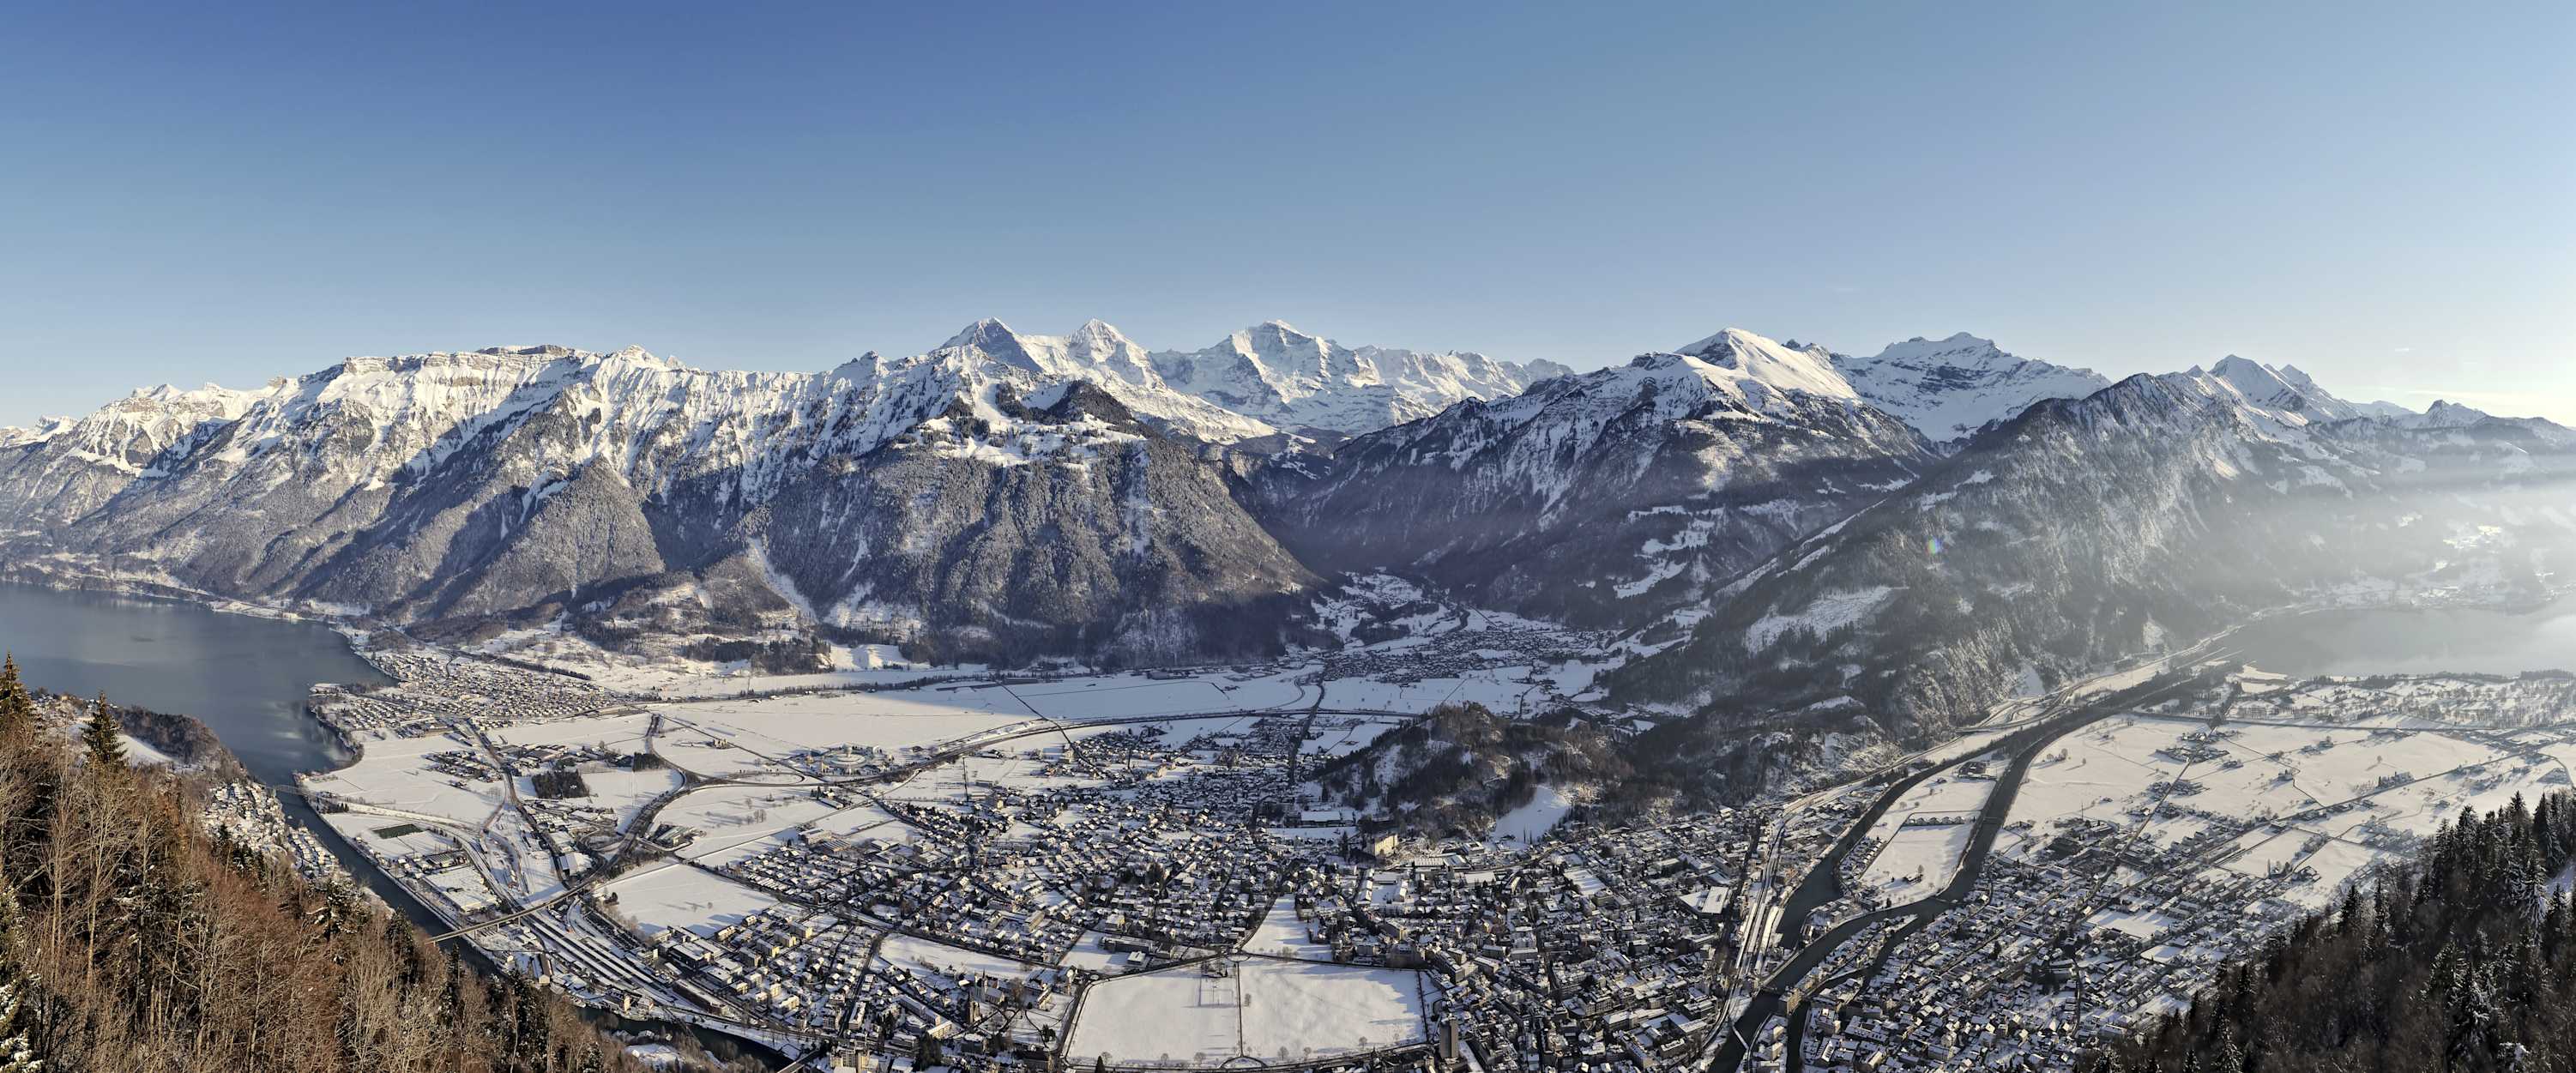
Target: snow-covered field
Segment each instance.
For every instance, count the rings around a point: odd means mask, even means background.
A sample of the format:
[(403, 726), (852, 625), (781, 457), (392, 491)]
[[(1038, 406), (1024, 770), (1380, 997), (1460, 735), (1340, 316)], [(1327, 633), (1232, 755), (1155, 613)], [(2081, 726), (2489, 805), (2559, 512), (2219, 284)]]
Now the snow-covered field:
[(616, 913), (633, 921), (648, 936), (677, 926), (704, 935), (711, 935), (722, 926), (740, 922), (751, 914), (778, 904), (777, 900), (764, 892), (681, 863), (647, 869), (621, 878), (605, 887), (604, 896), (614, 896)]
[(1525, 846), (1541, 841), (1577, 804), (1555, 786), (1543, 784), (1537, 787), (1532, 800), (1499, 818), (1491, 836), (1496, 841), (1511, 841)]
[(1312, 960), (1329, 960), (1332, 954), (1329, 945), (1313, 942), (1306, 923), (1297, 917), (1293, 896), (1282, 896), (1276, 902), (1253, 933), (1244, 943), (1242, 949), (1248, 953), (1273, 955)]
[(427, 766), (426, 754), (469, 750), (467, 746), (447, 736), (385, 739), (369, 743), (364, 756), (350, 767), (309, 777), (304, 784), (309, 793), (327, 793), (399, 813), (411, 813), (473, 827), (485, 825), (504, 802), (504, 789), (499, 782), (472, 782), (443, 775)]
[(1104, 1056), (1112, 1064), (1179, 1061), (1196, 1066), (1215, 1066), (1247, 1056), (1271, 1063), (1359, 1053), (1421, 1042), (1426, 1038), (1424, 979), (1415, 971), (1251, 957), (1224, 975), (1212, 976), (1195, 964), (1120, 977), (1094, 984), (1087, 993), (1065, 1054), (1077, 1063)]
[(888, 934), (878, 950), (879, 959), (889, 964), (912, 969), (929, 969), (951, 975), (975, 973), (1007, 978), (1028, 976), (1040, 968), (1001, 957), (904, 934)]
[(1945, 888), (1957, 872), (1976, 827), (1971, 822), (1929, 826), (1922, 825), (1902, 827), (1885, 844), (1868, 869), (1864, 882), (1889, 891), (1892, 901), (1900, 903), (1928, 896)]
[(2529, 800), (2570, 782), (2565, 757), (2514, 754), (2451, 730), (2390, 726), (2302, 726), (2228, 723), (2210, 744), (2217, 752), (2186, 761), (2191, 736), (2208, 728), (2193, 719), (2126, 717), (2105, 721), (2061, 740), (2032, 765), (1997, 846), (1998, 851), (2031, 855), (2055, 835), (2058, 820), (2073, 817), (2106, 822), (2160, 848), (2172, 848), (2221, 822), (2284, 820), (2279, 830), (2262, 825), (2207, 853), (2225, 873), (2259, 877), (2275, 869), (2313, 869), (2316, 879), (2291, 889), (2288, 900), (2312, 908), (2327, 904), (2345, 881), (2374, 864), (2403, 858), (2409, 838), (2427, 836), (2466, 807), (2484, 811), (2504, 806), (2517, 792)]

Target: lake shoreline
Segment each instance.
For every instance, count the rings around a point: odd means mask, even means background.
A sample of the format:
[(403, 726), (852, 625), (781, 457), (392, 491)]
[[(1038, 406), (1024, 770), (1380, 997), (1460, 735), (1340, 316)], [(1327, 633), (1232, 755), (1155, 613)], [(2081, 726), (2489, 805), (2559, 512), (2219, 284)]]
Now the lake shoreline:
[[(303, 795), (303, 775), (342, 771), (364, 758), (365, 744), (315, 711), (316, 687), (396, 683), (366, 653), (367, 629), (278, 609), (243, 610), (241, 603), (149, 582), (82, 578), (88, 584), (38, 583), (14, 572), (0, 576), (0, 627), (10, 626), (10, 612), (45, 621), (17, 631), (0, 630), (0, 648), (10, 632), (47, 636), (57, 649), (93, 643), (103, 651), (77, 654), (32, 649), (18, 653), (33, 685), (70, 696), (105, 690), (119, 707), (138, 707), (202, 726), (213, 748), (248, 781), (269, 790), (289, 823), (315, 839), (361, 889), (431, 935), (451, 931), (455, 923), (410, 890), (321, 816)], [(263, 669), (276, 673), (279, 660), (348, 661), (329, 672), (290, 674), (303, 689), (291, 698), (251, 682), (195, 686), (206, 694), (232, 698), (217, 719), (188, 709), (181, 696), (132, 696), (151, 670), (174, 673), (187, 663), (245, 663), (205, 653), (179, 660), (165, 650), (188, 643), (190, 629), (272, 657)], [(631, 1033), (645, 1029), (669, 1037), (687, 1035), (717, 1057), (754, 1057), (775, 1069), (788, 1058), (761, 1042), (685, 1022), (636, 1019), (583, 1007), (596, 1023)], [(509, 971), (463, 936), (444, 943), (488, 974)], [(288, 643), (246, 623), (211, 623), (212, 618), (254, 619), (269, 631), (319, 629), (331, 635)], [(174, 693), (189, 683), (160, 681), (159, 693)], [(171, 632), (155, 638), (134, 632), (156, 626)], [(216, 671), (249, 676), (249, 668), (227, 665)], [(8, 599), (42, 593), (35, 602)], [(133, 649), (118, 660), (117, 647)]]

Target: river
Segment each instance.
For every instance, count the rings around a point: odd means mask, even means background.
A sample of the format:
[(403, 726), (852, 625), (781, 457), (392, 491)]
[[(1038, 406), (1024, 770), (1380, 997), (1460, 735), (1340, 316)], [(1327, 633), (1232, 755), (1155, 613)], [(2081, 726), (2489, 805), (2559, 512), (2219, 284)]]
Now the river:
[[(304, 708), (310, 689), (317, 683), (386, 684), (390, 679), (354, 653), (337, 631), (315, 624), (221, 612), (194, 604), (96, 591), (69, 591), (0, 582), (0, 647), (12, 651), (31, 687), (87, 696), (105, 693), (112, 702), (195, 717), (206, 724), (254, 777), (273, 788), (293, 789), (299, 772), (337, 769), (355, 757)], [(350, 872), (424, 930), (443, 933), (447, 923), (387, 878), (294, 795), (279, 795), (289, 820), (313, 832)], [(602, 1017), (612, 1027), (690, 1032), (709, 1050), (724, 1057), (749, 1053), (778, 1065), (777, 1055), (720, 1033)], [(461, 939), (450, 942), (487, 971), (493, 964)]]

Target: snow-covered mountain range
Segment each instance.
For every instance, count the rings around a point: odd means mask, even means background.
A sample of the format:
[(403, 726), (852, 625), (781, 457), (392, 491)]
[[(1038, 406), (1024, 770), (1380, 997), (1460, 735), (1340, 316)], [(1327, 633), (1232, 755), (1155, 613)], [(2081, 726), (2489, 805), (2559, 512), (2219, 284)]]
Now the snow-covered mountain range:
[(230, 597), (405, 624), (429, 637), (540, 629), (642, 654), (713, 642), (906, 644), (917, 657), (1016, 660), (1045, 653), (1150, 663), (1266, 652), (1322, 641), (1311, 623), (1337, 578), (1391, 571), (1446, 599), (1624, 633), (1609, 695), (1777, 724), (1832, 725), (1897, 738), (1939, 734), (2003, 693), (2296, 602), (2524, 595), (2549, 588), (2576, 545), (2576, 431), (2443, 402), (2422, 413), (2341, 399), (2300, 370), (2239, 359), (2123, 381), (2013, 356), (1974, 336), (1910, 340), (1858, 359), (1733, 329), (1597, 371), (1338, 344), (1271, 321), (1199, 351), (1150, 351), (1098, 320), (1061, 336), (1024, 334), (987, 319), (917, 356), (866, 355), (816, 374), (705, 371), (634, 348), (599, 354), (551, 346), (361, 358), (248, 390), (159, 388), (0, 438), (0, 575), (150, 580)]
[(1019, 333), (989, 318), (968, 327), (931, 353), (989, 362), (1042, 378), (1091, 380), (1143, 419), (1161, 428), (1212, 443), (1233, 444), (1282, 436), (1329, 442), (1427, 416), (1463, 400), (1508, 397), (1540, 379), (1572, 371), (1553, 362), (1508, 363), (1470, 352), (1427, 353), (1371, 346), (1353, 349), (1273, 320), (1233, 334), (1221, 343), (1196, 351), (1150, 352), (1096, 318), (1063, 337)]
[(1270, 599), (1301, 588), (1309, 577), (1233, 503), (1229, 474), (1196, 446), (1140, 420), (1102, 385), (1047, 374), (982, 324), (930, 353), (897, 360), (868, 355), (821, 374), (704, 372), (632, 348), (603, 355), (550, 346), (360, 359), (253, 391), (144, 392), (0, 454), (0, 501), (54, 553), (155, 570), (172, 581), (211, 592), (417, 622), (566, 615), (607, 635), (643, 628), (681, 634), (786, 625), (907, 641), (938, 635), (951, 652), (1075, 646), (1191, 651), (1200, 640), (1165, 610)]
[(1301, 435), (1333, 440), (1427, 417), (1463, 400), (1506, 398), (1541, 380), (1573, 371), (1553, 362), (1512, 363), (1471, 352), (1428, 353), (1371, 346), (1354, 349), (1298, 330), (1283, 322), (1271, 321), (1234, 333), (1221, 343), (1193, 352), (1162, 351), (1151, 355), (1151, 368), (1174, 390)]

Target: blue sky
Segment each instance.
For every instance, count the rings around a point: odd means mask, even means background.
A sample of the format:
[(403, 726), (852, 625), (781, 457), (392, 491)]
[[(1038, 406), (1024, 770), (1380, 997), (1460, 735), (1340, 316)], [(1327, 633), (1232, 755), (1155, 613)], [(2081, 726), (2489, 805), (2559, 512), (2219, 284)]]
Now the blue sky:
[(1060, 331), (1098, 315), (1152, 347), (1196, 347), (1273, 316), (1343, 340), (1601, 365), (1734, 326), (1866, 352), (1903, 337), (1976, 331), (2019, 353), (2119, 374), (2205, 364), (2229, 352), (2304, 367), (2341, 394), (2421, 405), (2440, 395), (2576, 421), (2576, 6), (2551, 4), (1534, 5), (531, 5), (484, 9), (346, 5), (24, 6), (0, 41), (0, 424), (89, 408), (142, 383), (254, 383), (352, 355), (551, 341), (602, 350), (631, 343), (714, 367), (819, 369), (868, 349), (914, 353), (987, 314), (1026, 330)]

